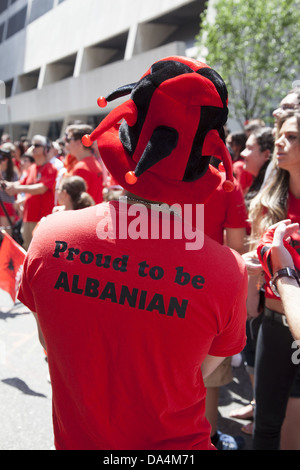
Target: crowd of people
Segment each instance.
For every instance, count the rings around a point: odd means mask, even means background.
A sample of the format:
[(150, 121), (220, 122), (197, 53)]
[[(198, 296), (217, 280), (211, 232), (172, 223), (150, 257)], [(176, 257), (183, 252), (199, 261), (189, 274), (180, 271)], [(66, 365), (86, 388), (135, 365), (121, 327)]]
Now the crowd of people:
[[(245, 296), (247, 313), (246, 329), (247, 341), (242, 353), (253, 388), (253, 400), (246, 406), (233, 412), (231, 416), (252, 421), (241, 430), (253, 436), (253, 450), (300, 449), (300, 436), (298, 430), (300, 419), (300, 365), (293, 363), (291, 346), (295, 338), (294, 328), (289, 322), (283, 301), (271, 288), (269, 283), (271, 275), (286, 266), (273, 262), (278, 268), (272, 272), (272, 268), (264, 263), (258, 249), (262, 237), (270, 227), (283, 221), (294, 229), (288, 231), (290, 243), (296, 251), (300, 249), (300, 236), (298, 231), (300, 220), (300, 88), (294, 88), (283, 98), (274, 113), (274, 127), (268, 127), (262, 120), (255, 117), (238, 133), (230, 133), (224, 125), (227, 149), (232, 160), (234, 189), (229, 192), (223, 190), (226, 175), (222, 172), (222, 179), (214, 192), (204, 205), (204, 233), (220, 245), (225, 245), (241, 255), (247, 269), (248, 282), (246, 294), (240, 295), (240, 302)], [(76, 210), (93, 206), (105, 201), (116, 201), (123, 189), (114, 179), (113, 173), (108, 170), (95, 143), (91, 146), (84, 145), (82, 137), (92, 134), (92, 129), (84, 123), (74, 123), (66, 128), (63, 139), (51, 143), (46, 136), (38, 135), (12, 143), (8, 136), (3, 136), (0, 151), (1, 190), (0, 225), (10, 231), (12, 224), (22, 220), (23, 247), (27, 250), (35, 236), (36, 227), (51, 213)], [(206, 402), (205, 415), (210, 424), (210, 436), (212, 444), (219, 450), (233, 450), (242, 448), (242, 441), (221, 432), (218, 428), (218, 404), (220, 387), (232, 382), (232, 354), (215, 367), (213, 372), (204, 377), (206, 392)], [(214, 156), (210, 162), (213, 167), (219, 167), (220, 160)], [(290, 267), (295, 272), (293, 260), (288, 259)], [(282, 242), (285, 235), (284, 229), (280, 234)]]
[(27, 250), (31, 241), (35, 227), (44, 217), (58, 210), (79, 209), (103, 202), (103, 190), (106, 185), (107, 173), (96, 147), (92, 149), (84, 147), (81, 142), (82, 136), (91, 130), (90, 126), (80, 123), (67, 126), (64, 138), (51, 141), (44, 135), (34, 135), (31, 139), (24, 137), (19, 141), (11, 142), (10, 136), (6, 134), (2, 136), (0, 168), (2, 184), (0, 194), (3, 204), (0, 208), (0, 224), (11, 235), (13, 226), (19, 222), (23, 243), (23, 247)]
[[(223, 218), (224, 243), (241, 253), (248, 271), (247, 322), (247, 344), (242, 353), (253, 389), (253, 400), (247, 405), (232, 412), (231, 417), (252, 421), (241, 428), (242, 432), (253, 436), (253, 449), (300, 449), (300, 443), (297, 431), (300, 417), (300, 390), (297, 386), (299, 370), (298, 364), (293, 364), (290, 350), (293, 339), (284, 314), (284, 307), (268, 286), (264, 268), (257, 254), (258, 243), (268, 227), (284, 219), (286, 223), (300, 224), (299, 164), (300, 160), (300, 88), (295, 88), (290, 90), (273, 113), (275, 127), (267, 127), (262, 119), (253, 119), (246, 123), (243, 132), (232, 133), (227, 132), (226, 142), (232, 158), (234, 175), (238, 183), (240, 200), (233, 201), (233, 192), (226, 196), (232, 199), (232, 208), (227, 207), (227, 219), (231, 215), (236, 218), (230, 230), (239, 235), (240, 239), (238, 246), (232, 243), (227, 233), (231, 223)], [(226, 361), (207, 379), (207, 416), (213, 425), (212, 442), (218, 443), (223, 448), (238, 449), (244, 444), (240, 438), (224, 435), (217, 430), (217, 418), (218, 388), (229, 383), (232, 379), (230, 361)], [(299, 251), (300, 235), (295, 228), (292, 239), (293, 247)], [(206, 222), (205, 231), (213, 237)], [(241, 212), (241, 193), (245, 210)], [(217, 225), (220, 212), (214, 213)], [(214, 196), (206, 204), (208, 208)], [(241, 215), (237, 224), (237, 214)], [(211, 390), (210, 383), (214, 385)]]
[[(247, 345), (244, 351), (248, 372), (253, 388), (253, 400), (246, 406), (233, 412), (232, 417), (254, 420), (242, 428), (244, 432), (253, 436), (253, 449), (300, 449), (300, 443), (297, 428), (299, 421), (299, 366), (291, 360), (291, 347), (293, 339), (286, 317), (284, 306), (271, 289), (262, 264), (258, 256), (257, 249), (260, 239), (269, 227), (281, 221), (294, 222), (297, 230), (300, 219), (299, 165), (300, 149), (299, 145), (300, 117), (300, 89), (296, 88), (289, 91), (273, 114), (274, 118), (274, 128), (261, 126), (250, 134), (240, 155), (243, 162), (243, 171), (251, 173), (252, 180), (244, 192), (245, 203), (247, 208), (249, 225), (248, 229), (249, 239), (246, 252), (243, 256), (247, 266), (249, 275), (247, 305)], [(299, 251), (299, 233), (295, 230), (291, 242), (294, 249)], [(236, 176), (245, 181), (240, 173)]]

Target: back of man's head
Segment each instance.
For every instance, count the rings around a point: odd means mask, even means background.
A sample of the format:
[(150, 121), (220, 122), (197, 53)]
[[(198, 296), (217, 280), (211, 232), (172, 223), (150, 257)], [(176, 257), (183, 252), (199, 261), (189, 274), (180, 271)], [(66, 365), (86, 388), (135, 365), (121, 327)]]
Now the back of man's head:
[(67, 126), (66, 131), (67, 135), (68, 134), (70, 133), (75, 140), (81, 140), (84, 135), (89, 134), (93, 131), (92, 127), (87, 124), (81, 123), (75, 123)]

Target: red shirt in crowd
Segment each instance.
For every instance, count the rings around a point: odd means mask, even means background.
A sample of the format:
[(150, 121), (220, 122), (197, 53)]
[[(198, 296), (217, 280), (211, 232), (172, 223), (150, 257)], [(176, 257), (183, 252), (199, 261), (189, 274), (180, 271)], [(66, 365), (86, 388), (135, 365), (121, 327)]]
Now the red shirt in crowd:
[(205, 213), (204, 224), (204, 232), (212, 238), (222, 244), (224, 243), (224, 228), (248, 228), (246, 205), (245, 207), (244, 197), (239, 184), (236, 179), (234, 181), (235, 187), (232, 192), (225, 192), (222, 185), (225, 180), (225, 176), (223, 173), (221, 182), (214, 193), (211, 196), (205, 204), (204, 209)]
[(245, 195), (250, 187), (253, 181), (253, 175), (244, 169), (244, 160), (239, 160), (233, 163), (233, 173), (240, 185), (243, 193)]
[(48, 188), (45, 193), (37, 195), (26, 194), (25, 198), (23, 220), (25, 222), (39, 222), (41, 218), (51, 214), (54, 204), (55, 183), (57, 174), (57, 169), (49, 162), (39, 166), (32, 164), (28, 169), (25, 178), (20, 181), (20, 184), (25, 185), (30, 185), (38, 183), (42, 183)]
[[(288, 206), (287, 219), (291, 219), (291, 223), (300, 223), (300, 199), (297, 199), (289, 190), (288, 197)], [(300, 235), (299, 231), (292, 235), (290, 243), (297, 251), (300, 255)], [(272, 298), (278, 300), (278, 299), (270, 288), (269, 283), (266, 283), (265, 288), (265, 298)]]
[(71, 175), (76, 175), (81, 177), (85, 180), (87, 187), (87, 191), (96, 203), (97, 204), (103, 201), (102, 190), (103, 192), (103, 175), (101, 166), (94, 156), (92, 155), (78, 161), (77, 161), (71, 170)]

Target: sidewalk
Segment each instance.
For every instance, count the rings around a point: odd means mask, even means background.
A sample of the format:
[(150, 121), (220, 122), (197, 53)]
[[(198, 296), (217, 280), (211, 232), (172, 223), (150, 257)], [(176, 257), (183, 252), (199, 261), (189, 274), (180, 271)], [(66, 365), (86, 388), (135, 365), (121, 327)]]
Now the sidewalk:
[(219, 409), (219, 430), (224, 433), (233, 436), (240, 436), (244, 438), (245, 442), (245, 446), (243, 450), (252, 450), (252, 437), (241, 432), (241, 427), (250, 422), (250, 420), (242, 420), (229, 417), (230, 412), (239, 408), (249, 403), (253, 398), (250, 380), (243, 363), (238, 367), (233, 367), (233, 382), (221, 388), (220, 392)]

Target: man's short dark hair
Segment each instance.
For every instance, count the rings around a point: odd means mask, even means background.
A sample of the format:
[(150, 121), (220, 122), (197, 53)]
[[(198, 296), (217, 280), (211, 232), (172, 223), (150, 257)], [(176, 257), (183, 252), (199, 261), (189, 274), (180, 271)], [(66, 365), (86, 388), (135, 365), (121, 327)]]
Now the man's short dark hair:
[(72, 124), (68, 126), (67, 125), (66, 132), (68, 133), (70, 132), (75, 140), (81, 140), (82, 138), (85, 134), (89, 134), (92, 132), (93, 128), (90, 126), (86, 124)]

